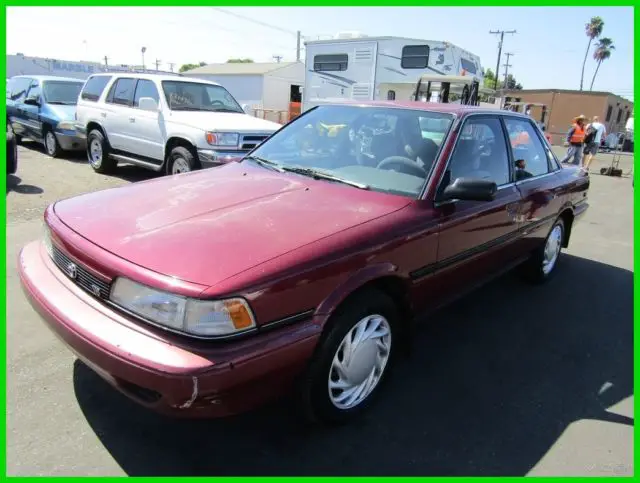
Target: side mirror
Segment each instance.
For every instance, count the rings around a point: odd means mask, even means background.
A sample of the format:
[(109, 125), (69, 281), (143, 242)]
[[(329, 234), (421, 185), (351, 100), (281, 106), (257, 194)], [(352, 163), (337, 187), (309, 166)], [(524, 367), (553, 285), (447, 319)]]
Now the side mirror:
[(154, 99), (150, 97), (141, 97), (139, 101), (138, 107), (143, 110), (153, 112), (158, 112), (159, 110), (159, 106), (155, 99)]
[(443, 192), (443, 198), (446, 200), (456, 199), (470, 201), (492, 201), (497, 191), (497, 186), (495, 182), (481, 179), (467, 178), (456, 178), (454, 182), (445, 188)]
[(252, 110), (250, 106), (247, 104), (242, 104), (241, 106), (243, 110), (245, 113), (250, 115), (252, 114)]
[(39, 98), (35, 97), (29, 97), (25, 99), (24, 104), (29, 105), (36, 106), (40, 106), (40, 103)]

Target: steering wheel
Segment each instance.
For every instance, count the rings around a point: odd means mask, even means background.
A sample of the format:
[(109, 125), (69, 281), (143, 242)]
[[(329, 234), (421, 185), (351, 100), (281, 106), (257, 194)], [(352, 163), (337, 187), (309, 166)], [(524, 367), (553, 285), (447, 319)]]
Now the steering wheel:
[(392, 156), (386, 158), (380, 162), (377, 166), (378, 169), (394, 170), (419, 177), (425, 177), (426, 173), (425, 170), (409, 158), (398, 156)]

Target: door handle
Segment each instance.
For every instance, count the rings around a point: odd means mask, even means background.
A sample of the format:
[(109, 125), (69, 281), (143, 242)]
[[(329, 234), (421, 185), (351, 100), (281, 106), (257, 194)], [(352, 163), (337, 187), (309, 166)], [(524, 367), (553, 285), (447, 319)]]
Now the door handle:
[(133, 123), (135, 122), (135, 118), (134, 117), (130, 117), (129, 120), (132, 124)]
[(101, 112), (101, 117), (106, 118), (107, 116), (107, 114), (103, 112), (102, 114)]

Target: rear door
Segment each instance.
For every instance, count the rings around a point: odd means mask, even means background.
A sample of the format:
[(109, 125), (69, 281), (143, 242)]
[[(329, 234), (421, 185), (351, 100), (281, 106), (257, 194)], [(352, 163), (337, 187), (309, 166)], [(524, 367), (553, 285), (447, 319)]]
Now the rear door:
[(120, 77), (113, 82), (105, 100), (105, 108), (106, 116), (104, 119), (104, 125), (111, 147), (115, 150), (127, 153), (131, 153), (135, 145), (131, 131), (131, 126), (134, 122), (133, 101), (137, 79), (128, 77)]
[(150, 158), (159, 164), (163, 161), (164, 153), (164, 140), (163, 131), (160, 127), (160, 114), (158, 111), (154, 112), (146, 111), (139, 108), (139, 102), (141, 98), (146, 97), (153, 98), (159, 106), (161, 103), (158, 89), (154, 81), (146, 79), (139, 79), (135, 88), (133, 103), (132, 108), (129, 115), (128, 134), (126, 141), (129, 152), (138, 156), (146, 158)]
[(517, 134), (511, 137), (510, 148), (517, 188), (522, 196), (520, 211), (520, 219), (523, 235), (519, 242), (521, 246), (520, 250), (524, 252), (530, 251), (543, 242), (557, 217), (561, 209), (563, 202), (561, 191), (563, 183), (561, 178), (555, 174), (559, 167), (555, 161), (549, 145), (543, 141), (539, 131), (530, 119), (512, 116), (505, 116), (504, 120), (507, 131)]
[(18, 77), (13, 79), (12, 78), (13, 84), (8, 100), (7, 98), (7, 116), (14, 132), (20, 136), (28, 136), (28, 129), (25, 123), (24, 106), (24, 101), (32, 79), (27, 77)]
[(443, 303), (482, 282), (486, 278), (508, 266), (517, 258), (516, 247), (519, 225), (517, 211), (521, 202), (521, 196), (514, 183), (506, 135), (499, 115), (468, 115), (459, 131), (458, 138), (438, 188), (438, 194), (458, 178), (480, 178), (494, 181), (499, 186), (494, 201), (466, 201), (458, 200), (440, 201), (436, 198), (435, 204), (440, 216), (438, 251), (435, 277), (428, 295)]

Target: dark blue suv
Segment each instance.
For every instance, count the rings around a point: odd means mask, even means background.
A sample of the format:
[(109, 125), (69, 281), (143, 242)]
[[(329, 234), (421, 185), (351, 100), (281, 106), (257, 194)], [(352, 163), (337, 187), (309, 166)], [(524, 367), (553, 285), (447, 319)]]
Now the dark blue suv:
[(18, 143), (24, 137), (42, 143), (47, 153), (53, 157), (59, 156), (63, 151), (79, 151), (85, 149), (86, 141), (78, 136), (74, 126), (76, 105), (79, 94), (84, 84), (83, 80), (68, 78), (48, 76), (21, 76), (12, 77), (8, 82), (6, 104), (8, 129), (12, 130)]

